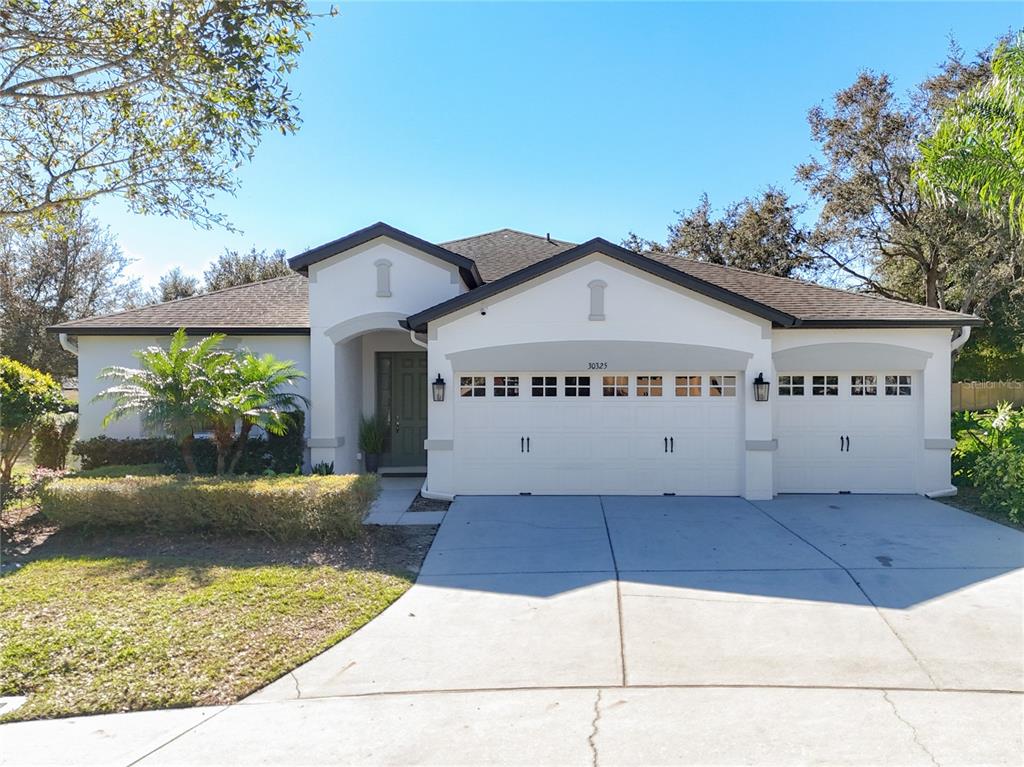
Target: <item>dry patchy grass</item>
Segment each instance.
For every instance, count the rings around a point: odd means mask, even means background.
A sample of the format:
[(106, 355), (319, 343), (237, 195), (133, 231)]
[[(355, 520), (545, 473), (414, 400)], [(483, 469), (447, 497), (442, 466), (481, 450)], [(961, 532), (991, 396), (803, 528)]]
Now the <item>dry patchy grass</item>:
[(3, 717), (3, 721), (168, 707), (227, 703), (253, 692), (358, 629), (399, 597), (411, 584), (411, 577), (379, 569), (275, 562), (225, 564), (193, 559), (61, 556), (30, 562), (0, 579), (0, 695), (28, 695), (25, 705)]

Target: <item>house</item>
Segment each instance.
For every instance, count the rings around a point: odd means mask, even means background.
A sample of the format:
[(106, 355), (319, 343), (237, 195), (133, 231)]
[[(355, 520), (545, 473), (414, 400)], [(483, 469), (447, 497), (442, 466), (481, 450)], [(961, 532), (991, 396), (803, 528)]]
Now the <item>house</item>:
[[(459, 494), (695, 494), (767, 499), (778, 493), (823, 492), (950, 494), (950, 347), (962, 343), (979, 318), (671, 256), (644, 256), (597, 238), (579, 245), (506, 229), (437, 245), (380, 222), (289, 259), (295, 275), (120, 313), (65, 323), (52, 328), (79, 357), (82, 439), (100, 434), (107, 403), (91, 401), (102, 385), (96, 375), (107, 365), (131, 365), (135, 348), (162, 342), (181, 325), (194, 335), (223, 331), (231, 343), (292, 360), (310, 375), (301, 391), (311, 399), (308, 440), (310, 463), (330, 461), (339, 473), (361, 469), (357, 434), (360, 415), (379, 414), (390, 430), (383, 471), (426, 473), (424, 494), (444, 499)], [(112, 436), (138, 436), (140, 424), (124, 420), (105, 430)], [(767, 393), (757, 397), (755, 381), (767, 382)]]

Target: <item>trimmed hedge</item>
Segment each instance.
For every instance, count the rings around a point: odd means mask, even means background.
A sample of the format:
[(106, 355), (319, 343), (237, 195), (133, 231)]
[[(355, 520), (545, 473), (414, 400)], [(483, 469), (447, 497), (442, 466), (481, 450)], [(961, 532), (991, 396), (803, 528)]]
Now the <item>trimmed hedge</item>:
[(79, 478), (122, 478), (128, 476), (155, 476), (168, 474), (167, 468), (164, 464), (153, 463), (151, 464), (125, 465), (118, 465), (104, 466), (92, 469), (85, 469), (75, 472), (73, 476)]
[[(184, 472), (185, 468), (178, 444), (171, 438), (138, 438), (120, 439), (101, 436), (75, 443), (72, 452), (81, 457), (82, 469), (93, 469), (108, 466), (136, 465), (157, 463), (166, 465), (168, 472)], [(237, 473), (259, 475), (269, 470), (277, 474), (290, 474), (302, 469), (305, 443), (304, 439), (305, 415), (302, 411), (294, 411), (287, 414), (294, 424), (282, 435), (253, 436), (248, 439), (244, 453), (237, 468)], [(216, 470), (216, 447), (212, 440), (199, 438), (193, 442), (193, 455), (199, 473), (213, 475)]]
[(40, 492), (41, 510), (45, 516), (65, 527), (141, 529), (159, 532), (205, 531), (227, 533), (260, 533), (276, 540), (291, 540), (309, 537), (353, 537), (360, 532), (362, 519), (377, 494), (378, 482), (374, 475), (317, 476), (285, 476), (242, 479), (178, 476), (114, 478), (66, 478), (49, 483)]
[(48, 414), (40, 419), (35, 428), (33, 440), (33, 459), (36, 466), (57, 470), (65, 469), (68, 455), (77, 431), (78, 415), (72, 411), (58, 414)]

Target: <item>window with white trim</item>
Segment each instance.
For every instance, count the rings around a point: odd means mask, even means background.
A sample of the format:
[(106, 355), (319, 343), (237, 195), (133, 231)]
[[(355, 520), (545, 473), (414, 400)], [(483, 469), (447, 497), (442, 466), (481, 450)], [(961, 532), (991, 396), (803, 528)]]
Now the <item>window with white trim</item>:
[(850, 392), (852, 396), (876, 396), (878, 392), (876, 375), (852, 375)]
[(557, 396), (557, 376), (533, 376), (531, 383), (531, 392), (533, 397), (553, 397)]
[(629, 392), (629, 380), (628, 376), (602, 376), (602, 394), (606, 397), (627, 397)]
[(839, 391), (837, 375), (814, 375), (812, 378), (812, 396), (838, 396)]
[(714, 397), (736, 397), (736, 385), (737, 377), (734, 375), (711, 375), (709, 378), (709, 396)]
[(661, 397), (663, 393), (663, 377), (659, 375), (638, 375), (636, 381), (636, 395), (639, 397)]
[(484, 397), (486, 394), (486, 376), (460, 376), (460, 397)]
[(589, 397), (590, 393), (591, 381), (590, 376), (565, 376), (564, 393), (566, 397)]
[(675, 394), (679, 397), (700, 397), (702, 393), (702, 376), (698, 375), (684, 375), (680, 376), (675, 376)]
[(910, 396), (912, 393), (911, 375), (885, 375), (885, 394), (888, 396)]
[(494, 376), (493, 381), (493, 396), (505, 398), (509, 397), (519, 397), (519, 376)]
[(803, 396), (805, 393), (805, 377), (802, 375), (780, 375), (778, 378), (778, 392), (779, 396)]

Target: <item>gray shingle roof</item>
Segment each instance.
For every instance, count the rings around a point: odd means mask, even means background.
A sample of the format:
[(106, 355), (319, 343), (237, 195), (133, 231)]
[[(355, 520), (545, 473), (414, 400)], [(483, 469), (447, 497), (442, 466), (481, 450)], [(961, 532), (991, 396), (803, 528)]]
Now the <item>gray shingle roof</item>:
[(444, 248), (469, 258), (476, 262), (478, 270), (485, 281), (491, 282), (561, 252), (573, 247), (575, 243), (552, 239), (507, 228), (439, 244)]
[(283, 334), (309, 334), (309, 322), (307, 278), (298, 273), (173, 301), (110, 314), (76, 320), (51, 327), (52, 331), (85, 334), (143, 334), (172, 332), (180, 327), (195, 331), (253, 332)]
[[(728, 301), (754, 302), (753, 310), (782, 321), (783, 325), (822, 326), (893, 326), (923, 324), (944, 325), (981, 324), (974, 316), (926, 307), (663, 254), (644, 254), (649, 258), (712, 287), (708, 292)], [(171, 332), (181, 326), (193, 331), (285, 333), (309, 333), (308, 280), (300, 273), (184, 299), (103, 316), (87, 318), (54, 326), (50, 330), (75, 334), (151, 334)], [(493, 284), (532, 266), (528, 274), (546, 267), (536, 265), (576, 247), (573, 243), (503, 228), (496, 231), (439, 244), (447, 251), (472, 260), (484, 281)], [(491, 290), (487, 284), (456, 299), (470, 302), (477, 290)], [(594, 240), (616, 252), (631, 254), (608, 242)], [(646, 262), (632, 254), (628, 257), (642, 265)]]

